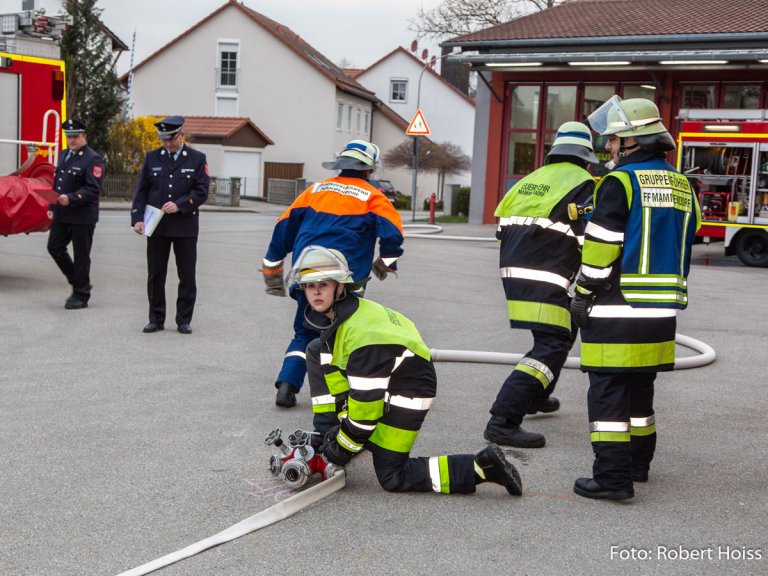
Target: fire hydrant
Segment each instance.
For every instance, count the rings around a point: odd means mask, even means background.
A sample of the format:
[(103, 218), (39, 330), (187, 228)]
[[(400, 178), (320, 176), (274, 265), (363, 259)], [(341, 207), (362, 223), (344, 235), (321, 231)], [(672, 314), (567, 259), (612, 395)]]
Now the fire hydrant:
[(435, 193), (431, 193), (429, 201), (429, 223), (434, 225), (435, 221), (436, 201), (436, 197)]

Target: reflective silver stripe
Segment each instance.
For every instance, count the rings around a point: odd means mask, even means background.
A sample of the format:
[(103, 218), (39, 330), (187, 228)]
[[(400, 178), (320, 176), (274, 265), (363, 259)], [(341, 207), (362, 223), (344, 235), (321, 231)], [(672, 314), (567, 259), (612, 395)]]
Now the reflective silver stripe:
[(616, 243), (620, 243), (624, 241), (624, 233), (611, 231), (590, 221), (585, 230), (585, 234), (606, 242)]
[(387, 258), (382, 258), (382, 262), (383, 261), (385, 265), (389, 266), (393, 263), (396, 262), (398, 258), (396, 257), (391, 257)]
[(678, 310), (671, 308), (634, 308), (628, 305), (594, 305), (590, 313), (590, 318), (655, 318), (676, 317)]
[(279, 265), (283, 263), (283, 260), (274, 261), (270, 261), (265, 258), (263, 260), (263, 265), (269, 267), (274, 267)]
[(433, 492), (441, 493), (442, 482), (440, 473), (439, 458), (437, 457), (429, 457), (429, 472), (432, 485)]
[(570, 225), (568, 224), (558, 222), (554, 222), (548, 219), (540, 218), (536, 218), (534, 224), (548, 230), (553, 230), (561, 233), (567, 236), (576, 237)]
[(623, 295), (625, 299), (629, 301), (638, 300), (656, 300), (663, 301), (674, 300), (680, 302), (687, 302), (687, 296), (683, 294), (667, 292), (652, 293), (646, 292), (638, 293), (624, 292)]
[(621, 284), (675, 284), (681, 287), (687, 287), (687, 279), (674, 275), (667, 275), (665, 276), (635, 276), (623, 277), (619, 280)]
[(596, 279), (604, 279), (609, 277), (612, 271), (612, 266), (604, 268), (598, 268), (594, 267), (584, 264), (582, 264), (581, 270), (583, 274), (589, 278)]
[(542, 362), (532, 358), (528, 357), (523, 357), (519, 362), (519, 364), (524, 364), (530, 366), (538, 371), (544, 375), (547, 379), (550, 384), (554, 378), (554, 375), (548, 366)]
[(642, 219), (641, 242), (640, 252), (639, 256), (640, 264), (638, 272), (641, 274), (647, 274), (650, 266), (650, 247), (651, 225), (651, 208), (647, 206), (642, 209), (643, 216)]
[(347, 419), (348, 424), (362, 430), (368, 431), (372, 431), (376, 426), (376, 424), (372, 425), (367, 425), (361, 424), (355, 421), (350, 418)]
[(294, 356), (299, 357), (306, 359), (306, 355), (305, 352), (300, 351), (296, 350), (297, 351), (291, 351), (286, 353), (285, 355), (286, 359), (288, 357)]
[(363, 391), (378, 390), (386, 390), (389, 383), (389, 377), (381, 378), (376, 378), (354, 377), (348, 375), (349, 384), (351, 389)]
[(534, 218), (530, 217), (518, 216), (511, 216), (513, 217), (500, 218), (499, 224), (499, 228), (510, 225), (519, 225), (524, 226), (533, 224)]
[(590, 422), (590, 432), (629, 432), (631, 423), (627, 422), (594, 421), (596, 422)]
[(686, 259), (685, 256), (687, 244), (686, 239), (687, 237), (690, 219), (692, 217), (692, 213), (689, 212), (685, 214), (682, 230), (682, 236), (680, 244), (680, 251), (679, 258), (680, 268), (679, 272), (680, 276), (685, 276), (685, 263)]
[(630, 423), (631, 427), (635, 427), (638, 428), (643, 427), (647, 427), (655, 423), (655, 415), (650, 415), (652, 416), (641, 418), (630, 418)]
[(393, 372), (395, 371), (406, 358), (413, 357), (414, 353), (406, 348), (402, 354), (402, 355), (396, 358), (395, 361), (392, 371)]
[(323, 395), (312, 397), (312, 405), (318, 405), (335, 404), (335, 398), (332, 394)]
[(570, 281), (565, 277), (549, 272), (518, 267), (502, 267), (500, 270), (502, 278), (515, 278), (545, 282), (557, 285), (567, 291), (570, 286)]
[(576, 235), (576, 238), (580, 246), (583, 246), (584, 242), (584, 235)]
[(332, 354), (328, 353), (322, 353), (321, 351), (320, 356), (320, 364), (323, 365), (330, 365), (332, 361)]
[(393, 406), (415, 410), (425, 411), (430, 409), (435, 399), (434, 397), (430, 398), (413, 398), (397, 395), (390, 395), (389, 393), (385, 393), (385, 402)]
[(565, 223), (555, 222), (548, 218), (516, 216), (506, 218), (501, 218), (499, 224), (499, 230), (504, 226), (518, 225), (521, 226), (538, 226), (544, 229), (551, 230), (561, 233), (567, 236), (576, 237), (570, 225)]

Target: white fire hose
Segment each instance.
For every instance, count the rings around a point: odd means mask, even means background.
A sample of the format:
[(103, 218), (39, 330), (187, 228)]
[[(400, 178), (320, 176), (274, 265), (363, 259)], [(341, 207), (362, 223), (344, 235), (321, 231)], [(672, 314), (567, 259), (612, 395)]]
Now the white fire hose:
[(117, 576), (142, 576), (197, 554), (212, 547), (225, 543), (280, 521), (288, 517), (329, 495), (333, 494), (344, 487), (346, 483), (345, 471), (341, 470), (332, 477), (294, 495), (208, 538), (162, 557), (122, 573)]
[[(462, 362), (496, 364), (516, 364), (523, 358), (525, 354), (515, 353), (506, 353), (475, 351), (430, 349), (433, 362)], [(714, 349), (705, 343), (681, 334), (676, 334), (675, 339), (676, 344), (692, 349), (699, 353), (698, 355), (675, 358), (674, 369), (679, 370), (704, 366), (713, 362), (717, 356)], [(563, 368), (580, 368), (580, 357), (570, 355), (565, 363)]]

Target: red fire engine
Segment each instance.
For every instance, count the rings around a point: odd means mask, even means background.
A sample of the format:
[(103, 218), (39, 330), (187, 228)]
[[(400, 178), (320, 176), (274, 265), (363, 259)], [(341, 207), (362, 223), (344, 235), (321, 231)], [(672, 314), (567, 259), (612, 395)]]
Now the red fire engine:
[[(52, 31), (49, 19), (29, 13), (3, 16), (4, 33), (7, 22), (16, 23), (17, 35), (4, 35), (0, 47), (0, 235), (47, 230), (50, 226), (47, 211), (49, 203), (42, 195), (47, 191), (50, 197), (56, 162), (61, 144), (60, 128), (62, 119), (66, 112), (64, 63), (61, 59), (28, 54), (35, 52), (33, 41)], [(49, 42), (43, 47), (50, 51)], [(12, 22), (8, 16), (17, 18)]]
[(702, 226), (698, 234), (707, 241), (711, 239), (723, 240), (726, 255), (737, 255), (744, 265), (768, 268), (768, 110), (723, 110), (681, 110), (682, 125), (678, 138), (678, 169), (688, 176), (697, 193), (702, 211)]

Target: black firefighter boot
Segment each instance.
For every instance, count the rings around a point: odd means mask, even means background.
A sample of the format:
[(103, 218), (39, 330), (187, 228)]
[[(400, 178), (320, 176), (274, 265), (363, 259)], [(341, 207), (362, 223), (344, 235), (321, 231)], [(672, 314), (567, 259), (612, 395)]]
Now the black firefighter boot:
[(295, 406), (297, 402), (296, 397), (297, 391), (289, 382), (279, 381), (276, 384), (277, 389), (275, 405), (289, 408)]
[(634, 497), (634, 489), (631, 487), (620, 489), (606, 489), (593, 478), (587, 478), (583, 477), (576, 480), (574, 486), (574, 492), (579, 495), (588, 498), (595, 499), (622, 500)]
[(494, 444), (491, 444), (475, 455), (475, 476), (480, 480), (477, 482), (487, 481), (502, 485), (505, 487), (510, 495), (518, 496), (522, 495), (522, 482), (519, 474), (515, 467), (508, 461), (500, 447)]
[(526, 431), (519, 426), (512, 426), (504, 417), (496, 416), (492, 416), (488, 423), (484, 432), (484, 437), (487, 441), (501, 445), (522, 448), (539, 448), (544, 446), (546, 441), (543, 435)]

